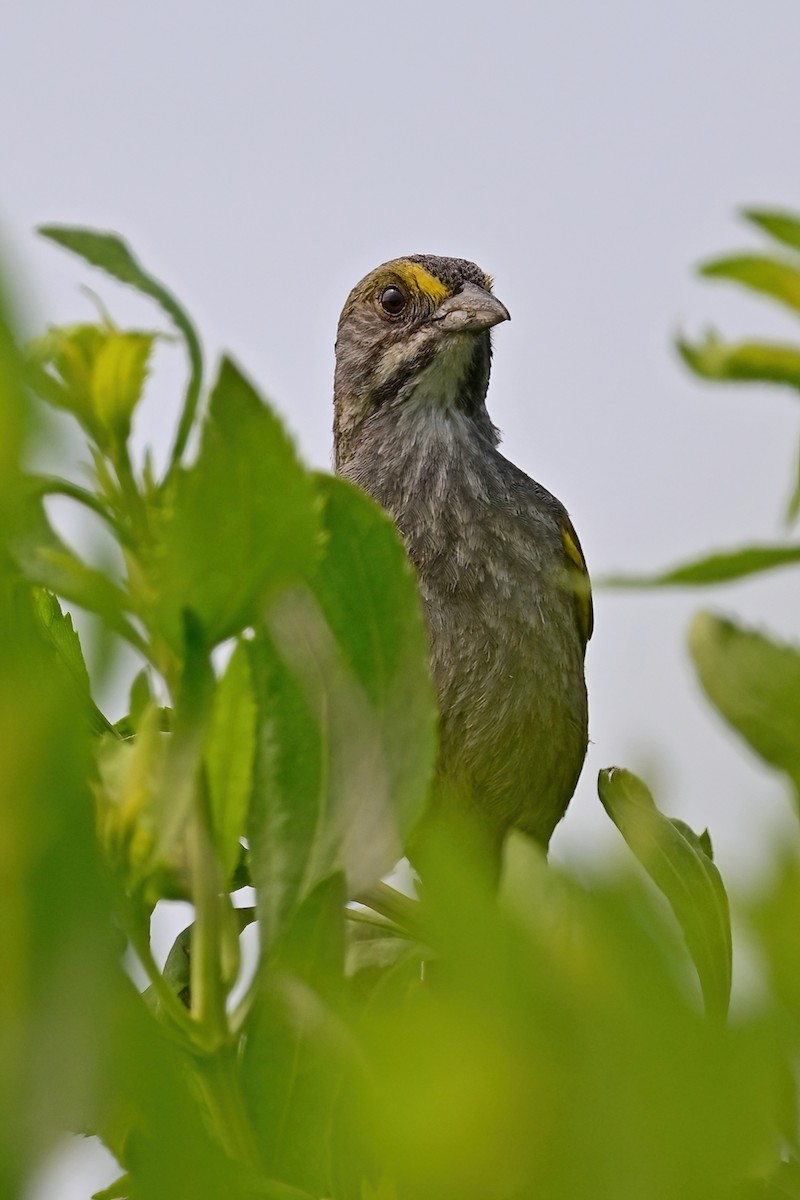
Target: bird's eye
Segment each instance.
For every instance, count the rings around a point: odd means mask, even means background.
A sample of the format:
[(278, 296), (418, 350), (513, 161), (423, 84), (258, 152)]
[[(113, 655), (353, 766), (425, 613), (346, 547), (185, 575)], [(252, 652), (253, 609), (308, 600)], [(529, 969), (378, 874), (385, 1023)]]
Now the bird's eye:
[(395, 285), (390, 285), (382, 290), (380, 297), (380, 303), (385, 313), (391, 316), (396, 316), (402, 313), (406, 306), (407, 301), (405, 296), (401, 289)]

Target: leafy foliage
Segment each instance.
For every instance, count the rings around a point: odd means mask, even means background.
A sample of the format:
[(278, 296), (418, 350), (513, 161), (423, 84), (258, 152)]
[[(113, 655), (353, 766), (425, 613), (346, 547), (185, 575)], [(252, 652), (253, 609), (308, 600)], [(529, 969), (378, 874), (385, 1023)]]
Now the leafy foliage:
[[(186, 312), (115, 235), (48, 226), (45, 236), (153, 299), (185, 339), (190, 371), (170, 462), (162, 479), (132, 459), (128, 439), (158, 331), (119, 331), (109, 322), (51, 330), (22, 356), (6, 321), (0, 323), (0, 608), (8, 635), (0, 644), (0, 893), (4, 901), (0, 1060), (0, 1193), (14, 1195), (65, 1127), (100, 1136), (119, 1160), (121, 1176), (101, 1197), (299, 1200), (513, 1200), (529, 1196), (690, 1199), (800, 1196), (795, 1068), (800, 1047), (800, 854), (788, 846), (776, 877), (740, 916), (764, 961), (757, 999), (730, 1011), (732, 944), (728, 898), (707, 836), (661, 814), (644, 782), (616, 767), (600, 774), (600, 799), (653, 884), (626, 867), (581, 881), (549, 866), (521, 835), (509, 839), (499, 896), (490, 891), (458, 827), (433, 834), (422, 899), (405, 898), (383, 883), (424, 814), (434, 758), (436, 721), (417, 586), (391, 521), (355, 488), (304, 470), (280, 422), (239, 368), (224, 358), (205, 402), (200, 343)], [(702, 686), (725, 720), (796, 787), (800, 778), (800, 660), (795, 648), (706, 613), (693, 623), (689, 646)], [(62, 604), (89, 609), (139, 657), (127, 714), (113, 725), (97, 707), (73, 620)], [(705, 267), (705, 275), (734, 281), (796, 308), (800, 221), (789, 214), (750, 212), (749, 219), (783, 246), (786, 259), (741, 255)], [(683, 358), (704, 377), (799, 383), (800, 348), (681, 342)], [(72, 413), (86, 439), (92, 484), (24, 475), (39, 403)], [(639, 586), (692, 586), (731, 581), (800, 559), (796, 544), (722, 551), (650, 577), (614, 581)], [(52, 529), (44, 500), (63, 493), (100, 516), (117, 543), (122, 570), (113, 578), (89, 564)], [(149, 942), (153, 907), (175, 896), (191, 901), (194, 917), (159, 970)], [(136, 956), (150, 985), (140, 997), (122, 968), (124, 951)], [(258, 921), (256, 963), (243, 970), (240, 935)], [(254, 905), (237, 889), (253, 884)]]

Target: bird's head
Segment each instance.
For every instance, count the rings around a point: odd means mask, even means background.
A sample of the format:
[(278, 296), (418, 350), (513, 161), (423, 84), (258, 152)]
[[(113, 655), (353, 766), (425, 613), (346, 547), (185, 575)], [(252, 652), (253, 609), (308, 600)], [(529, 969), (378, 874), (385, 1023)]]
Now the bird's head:
[(415, 406), (424, 420), (425, 413), (454, 408), (476, 420), (488, 437), (493, 433), (484, 405), (489, 378), (491, 354), (490, 328), (510, 318), (506, 307), (491, 293), (492, 280), (474, 264), (466, 260), (428, 255), (413, 255), (388, 262), (371, 271), (351, 292), (340, 317), (336, 345), (334, 440), (337, 468), (344, 464), (358, 441), (360, 431), (375, 413), (388, 411), (397, 415)]

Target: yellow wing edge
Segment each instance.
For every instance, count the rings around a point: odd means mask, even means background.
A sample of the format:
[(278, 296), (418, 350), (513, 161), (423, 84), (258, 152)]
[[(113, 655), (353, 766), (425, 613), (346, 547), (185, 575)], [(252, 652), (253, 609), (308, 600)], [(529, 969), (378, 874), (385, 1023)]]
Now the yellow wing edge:
[(561, 528), (562, 541), (567, 556), (572, 566), (578, 573), (574, 588), (576, 604), (581, 631), (585, 644), (591, 637), (594, 625), (593, 606), (590, 581), (586, 564), (577, 535), (572, 525), (568, 523)]

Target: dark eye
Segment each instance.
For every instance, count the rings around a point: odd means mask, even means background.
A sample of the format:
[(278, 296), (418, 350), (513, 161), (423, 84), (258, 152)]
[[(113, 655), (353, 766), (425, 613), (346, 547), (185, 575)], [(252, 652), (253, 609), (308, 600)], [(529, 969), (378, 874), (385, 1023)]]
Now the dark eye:
[(388, 285), (382, 292), (380, 298), (381, 307), (389, 315), (396, 316), (403, 312), (407, 303), (406, 298), (400, 288), (394, 285)]

